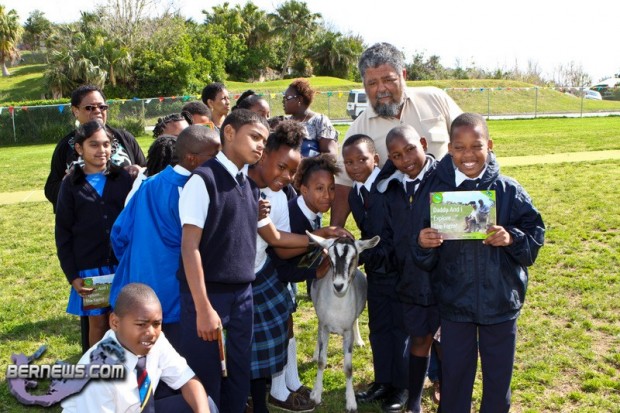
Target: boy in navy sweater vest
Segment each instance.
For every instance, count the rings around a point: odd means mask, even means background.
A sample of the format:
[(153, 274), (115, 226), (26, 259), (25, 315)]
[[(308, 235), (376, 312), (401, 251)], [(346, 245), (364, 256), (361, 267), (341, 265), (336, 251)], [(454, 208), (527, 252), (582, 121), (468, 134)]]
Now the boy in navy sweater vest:
[[(419, 265), (432, 272), (432, 287), (437, 299), (441, 317), (442, 369), (442, 393), (439, 411), (453, 413), (470, 412), (478, 355), (481, 359), (483, 390), (480, 413), (501, 413), (510, 411), (510, 388), (515, 352), (517, 320), (525, 298), (528, 280), (527, 267), (533, 264), (544, 241), (545, 228), (542, 219), (525, 190), (514, 179), (501, 175), (492, 150), (493, 146), (484, 117), (477, 114), (463, 113), (452, 122), (450, 134), (449, 153), (438, 164), (429, 189), (434, 192), (480, 190), (494, 190), (496, 195), (496, 225), (489, 226), (485, 241), (467, 240), (444, 240), (437, 229), (429, 228), (428, 222), (420, 233), (412, 255)], [(429, 216), (429, 206), (427, 202), (414, 211), (426, 221)]]
[[(240, 109), (230, 114), (221, 126), (222, 151), (194, 171), (184, 188), (180, 197), (179, 210), (183, 227), (181, 247), (182, 263), (178, 274), (180, 283), (182, 344), (180, 350), (222, 412), (241, 413), (245, 411), (245, 404), (250, 385), (250, 353), (253, 321), (252, 282), (255, 278), (254, 269), (258, 215), (258, 190), (242, 171), (245, 165), (257, 162), (262, 155), (269, 129), (265, 119), (251, 111)], [(222, 329), (227, 331), (226, 350), (228, 365), (228, 378), (223, 382), (217, 338)]]
[[(382, 254), (372, 253), (368, 250), (363, 252), (360, 261), (364, 263), (368, 284), (368, 294), (369, 338), (373, 354), (373, 363), (375, 380), (366, 391), (361, 392), (356, 395), (359, 402), (383, 401), (385, 410), (407, 396), (402, 395), (407, 387), (406, 353), (408, 336), (404, 328), (402, 314), (395, 288), (397, 277), (396, 268), (389, 259), (372, 259)], [(349, 205), (357, 225), (361, 232), (361, 238), (366, 239), (382, 234), (385, 210), (384, 197), (376, 191), (375, 182), (381, 178), (378, 155), (372, 139), (364, 134), (351, 135), (344, 143), (342, 150), (344, 165), (347, 173), (354, 182), (348, 198)]]

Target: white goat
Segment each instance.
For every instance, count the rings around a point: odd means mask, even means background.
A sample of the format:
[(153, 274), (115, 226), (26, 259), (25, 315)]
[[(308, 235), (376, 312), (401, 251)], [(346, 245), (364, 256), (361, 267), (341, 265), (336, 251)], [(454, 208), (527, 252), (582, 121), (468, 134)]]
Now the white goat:
[(331, 239), (325, 239), (307, 232), (308, 236), (319, 245), (328, 251), (331, 267), (325, 277), (315, 280), (312, 285), (311, 292), (312, 299), (318, 320), (318, 368), (316, 380), (310, 397), (316, 404), (320, 404), (323, 390), (323, 372), (327, 363), (327, 353), (329, 334), (335, 333), (343, 336), (344, 364), (344, 369), (346, 380), (346, 409), (349, 413), (358, 411), (352, 381), (352, 351), (357, 318), (361, 313), (365, 305), (367, 293), (367, 282), (363, 273), (357, 269), (359, 253), (366, 249), (374, 247), (380, 240), (378, 235), (371, 239), (354, 241), (347, 238)]

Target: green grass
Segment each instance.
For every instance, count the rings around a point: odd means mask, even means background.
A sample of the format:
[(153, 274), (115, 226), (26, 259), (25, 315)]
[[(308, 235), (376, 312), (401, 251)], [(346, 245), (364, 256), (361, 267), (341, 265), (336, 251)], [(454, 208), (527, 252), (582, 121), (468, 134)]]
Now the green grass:
[[(557, 118), (518, 120), (489, 120), (489, 129), (495, 145), (494, 149), (499, 157), (549, 154), (558, 153), (620, 149), (620, 117), (596, 117), (592, 118)], [(4, 147), (0, 152), (0, 192), (8, 192), (43, 188), (50, 168), (50, 161), (55, 145), (47, 145)], [(137, 138), (145, 154), (152, 141), (152, 137), (146, 134)], [(337, 126), (340, 135), (340, 144), (344, 138), (347, 128), (345, 124)]]
[[(620, 189), (613, 178), (620, 175), (620, 161), (603, 161), (588, 164), (580, 163), (503, 168), (503, 173), (518, 179), (528, 190), (547, 225), (546, 243), (530, 273), (530, 287), (519, 325), (519, 334), (513, 384), (513, 412), (620, 412), (620, 238)], [(53, 242), (53, 217), (48, 202), (0, 206), (0, 258), (0, 412), (59, 411), (59, 409), (27, 408), (19, 405), (8, 393), (3, 377), (11, 352), (31, 353), (44, 343), (50, 346), (41, 363), (61, 359), (76, 362), (80, 350), (78, 320), (64, 313), (69, 288), (58, 265)], [(300, 369), (304, 384), (312, 386), (316, 369), (311, 357), (316, 341), (316, 323), (310, 302), (303, 297), (295, 317)], [(324, 405), (315, 411), (328, 413), (341, 411), (344, 404), (344, 375), (342, 371), (341, 338), (331, 336), (325, 380)], [(354, 349), (354, 386), (360, 389), (372, 380), (371, 354), (368, 346)], [(362, 336), (367, 339), (367, 315), (365, 311), (361, 318)], [(360, 406), (360, 413), (381, 411), (377, 405)], [(479, 381), (474, 392), (476, 407), (481, 395)], [(426, 394), (423, 402), (431, 412), (430, 394)]]
[(29, 65), (23, 65), (9, 68), (10, 76), (6, 77), (0, 77), (0, 102), (15, 102), (41, 99), (47, 92), (43, 75), (46, 65), (42, 64), (31, 64)]

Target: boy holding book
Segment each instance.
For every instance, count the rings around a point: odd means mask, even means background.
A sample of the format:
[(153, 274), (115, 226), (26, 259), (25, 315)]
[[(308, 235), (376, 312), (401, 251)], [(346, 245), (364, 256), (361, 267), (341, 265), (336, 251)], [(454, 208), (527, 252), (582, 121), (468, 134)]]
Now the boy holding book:
[[(407, 333), (404, 327), (402, 313), (396, 292), (397, 271), (390, 259), (372, 259), (382, 255), (367, 249), (361, 255), (360, 262), (364, 263), (368, 284), (368, 296), (369, 338), (373, 355), (374, 381), (366, 390), (356, 394), (357, 400), (362, 403), (376, 401), (384, 402), (384, 410), (401, 408), (406, 399), (407, 377)], [(381, 235), (385, 210), (384, 196), (377, 191), (375, 183), (387, 177), (378, 167), (379, 159), (373, 140), (365, 134), (357, 134), (349, 137), (343, 144), (342, 153), (346, 172), (353, 182), (353, 186), (348, 198), (349, 205), (356, 223), (360, 230), (362, 239), (369, 239), (376, 235)]]
[[(467, 240), (443, 240), (440, 232), (432, 228), (425, 228), (419, 233), (418, 242), (413, 251), (415, 262), (432, 273), (432, 284), (440, 309), (442, 336), (442, 394), (439, 411), (453, 413), (469, 412), (479, 353), (483, 372), (483, 392), (480, 413), (507, 413), (510, 408), (510, 389), (516, 342), (517, 320), (525, 298), (528, 276), (527, 267), (533, 264), (544, 241), (545, 228), (542, 219), (525, 190), (513, 179), (500, 174), (485, 120), (479, 114), (465, 113), (453, 120), (450, 132), (449, 154), (439, 163), (430, 188), (432, 192), (478, 190), (494, 190), (496, 194), (496, 224), (489, 227), (485, 241)], [(413, 211), (425, 220), (429, 218), (429, 205), (426, 203)]]

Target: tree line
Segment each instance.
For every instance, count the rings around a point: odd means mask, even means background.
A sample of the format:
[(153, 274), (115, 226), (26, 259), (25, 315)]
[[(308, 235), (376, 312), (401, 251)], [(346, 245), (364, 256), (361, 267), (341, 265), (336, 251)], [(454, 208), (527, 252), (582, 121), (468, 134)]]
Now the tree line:
[[(226, 2), (203, 11), (204, 19), (201, 23), (186, 19), (173, 10), (165, 11), (154, 17), (152, 10), (161, 0), (106, 0), (92, 12), (82, 12), (78, 21), (62, 24), (51, 23), (40, 10), (32, 11), (22, 28), (16, 12), (0, 5), (0, 56), (4, 76), (10, 75), (5, 62), (18, 60), (22, 50), (42, 53), (46, 65), (45, 79), (50, 98), (60, 98), (67, 95), (80, 84), (91, 83), (102, 87), (110, 97), (161, 96), (198, 93), (207, 83), (215, 81), (241, 81), (246, 82), (308, 76), (331, 76), (360, 82), (356, 66), (359, 56), (366, 46), (361, 35), (340, 32), (330, 27), (322, 18), (321, 14), (310, 10), (304, 1), (288, 0), (269, 13), (250, 3), (232, 6)], [(439, 56), (415, 52), (407, 66), (407, 80), (459, 79), (480, 78), (520, 80), (539, 85), (583, 85), (591, 81), (580, 67), (573, 64), (558, 70), (558, 77), (552, 81), (545, 80), (535, 63), (529, 62), (526, 69), (484, 70), (471, 63), (464, 67), (457, 61), (455, 69), (441, 66)]]

